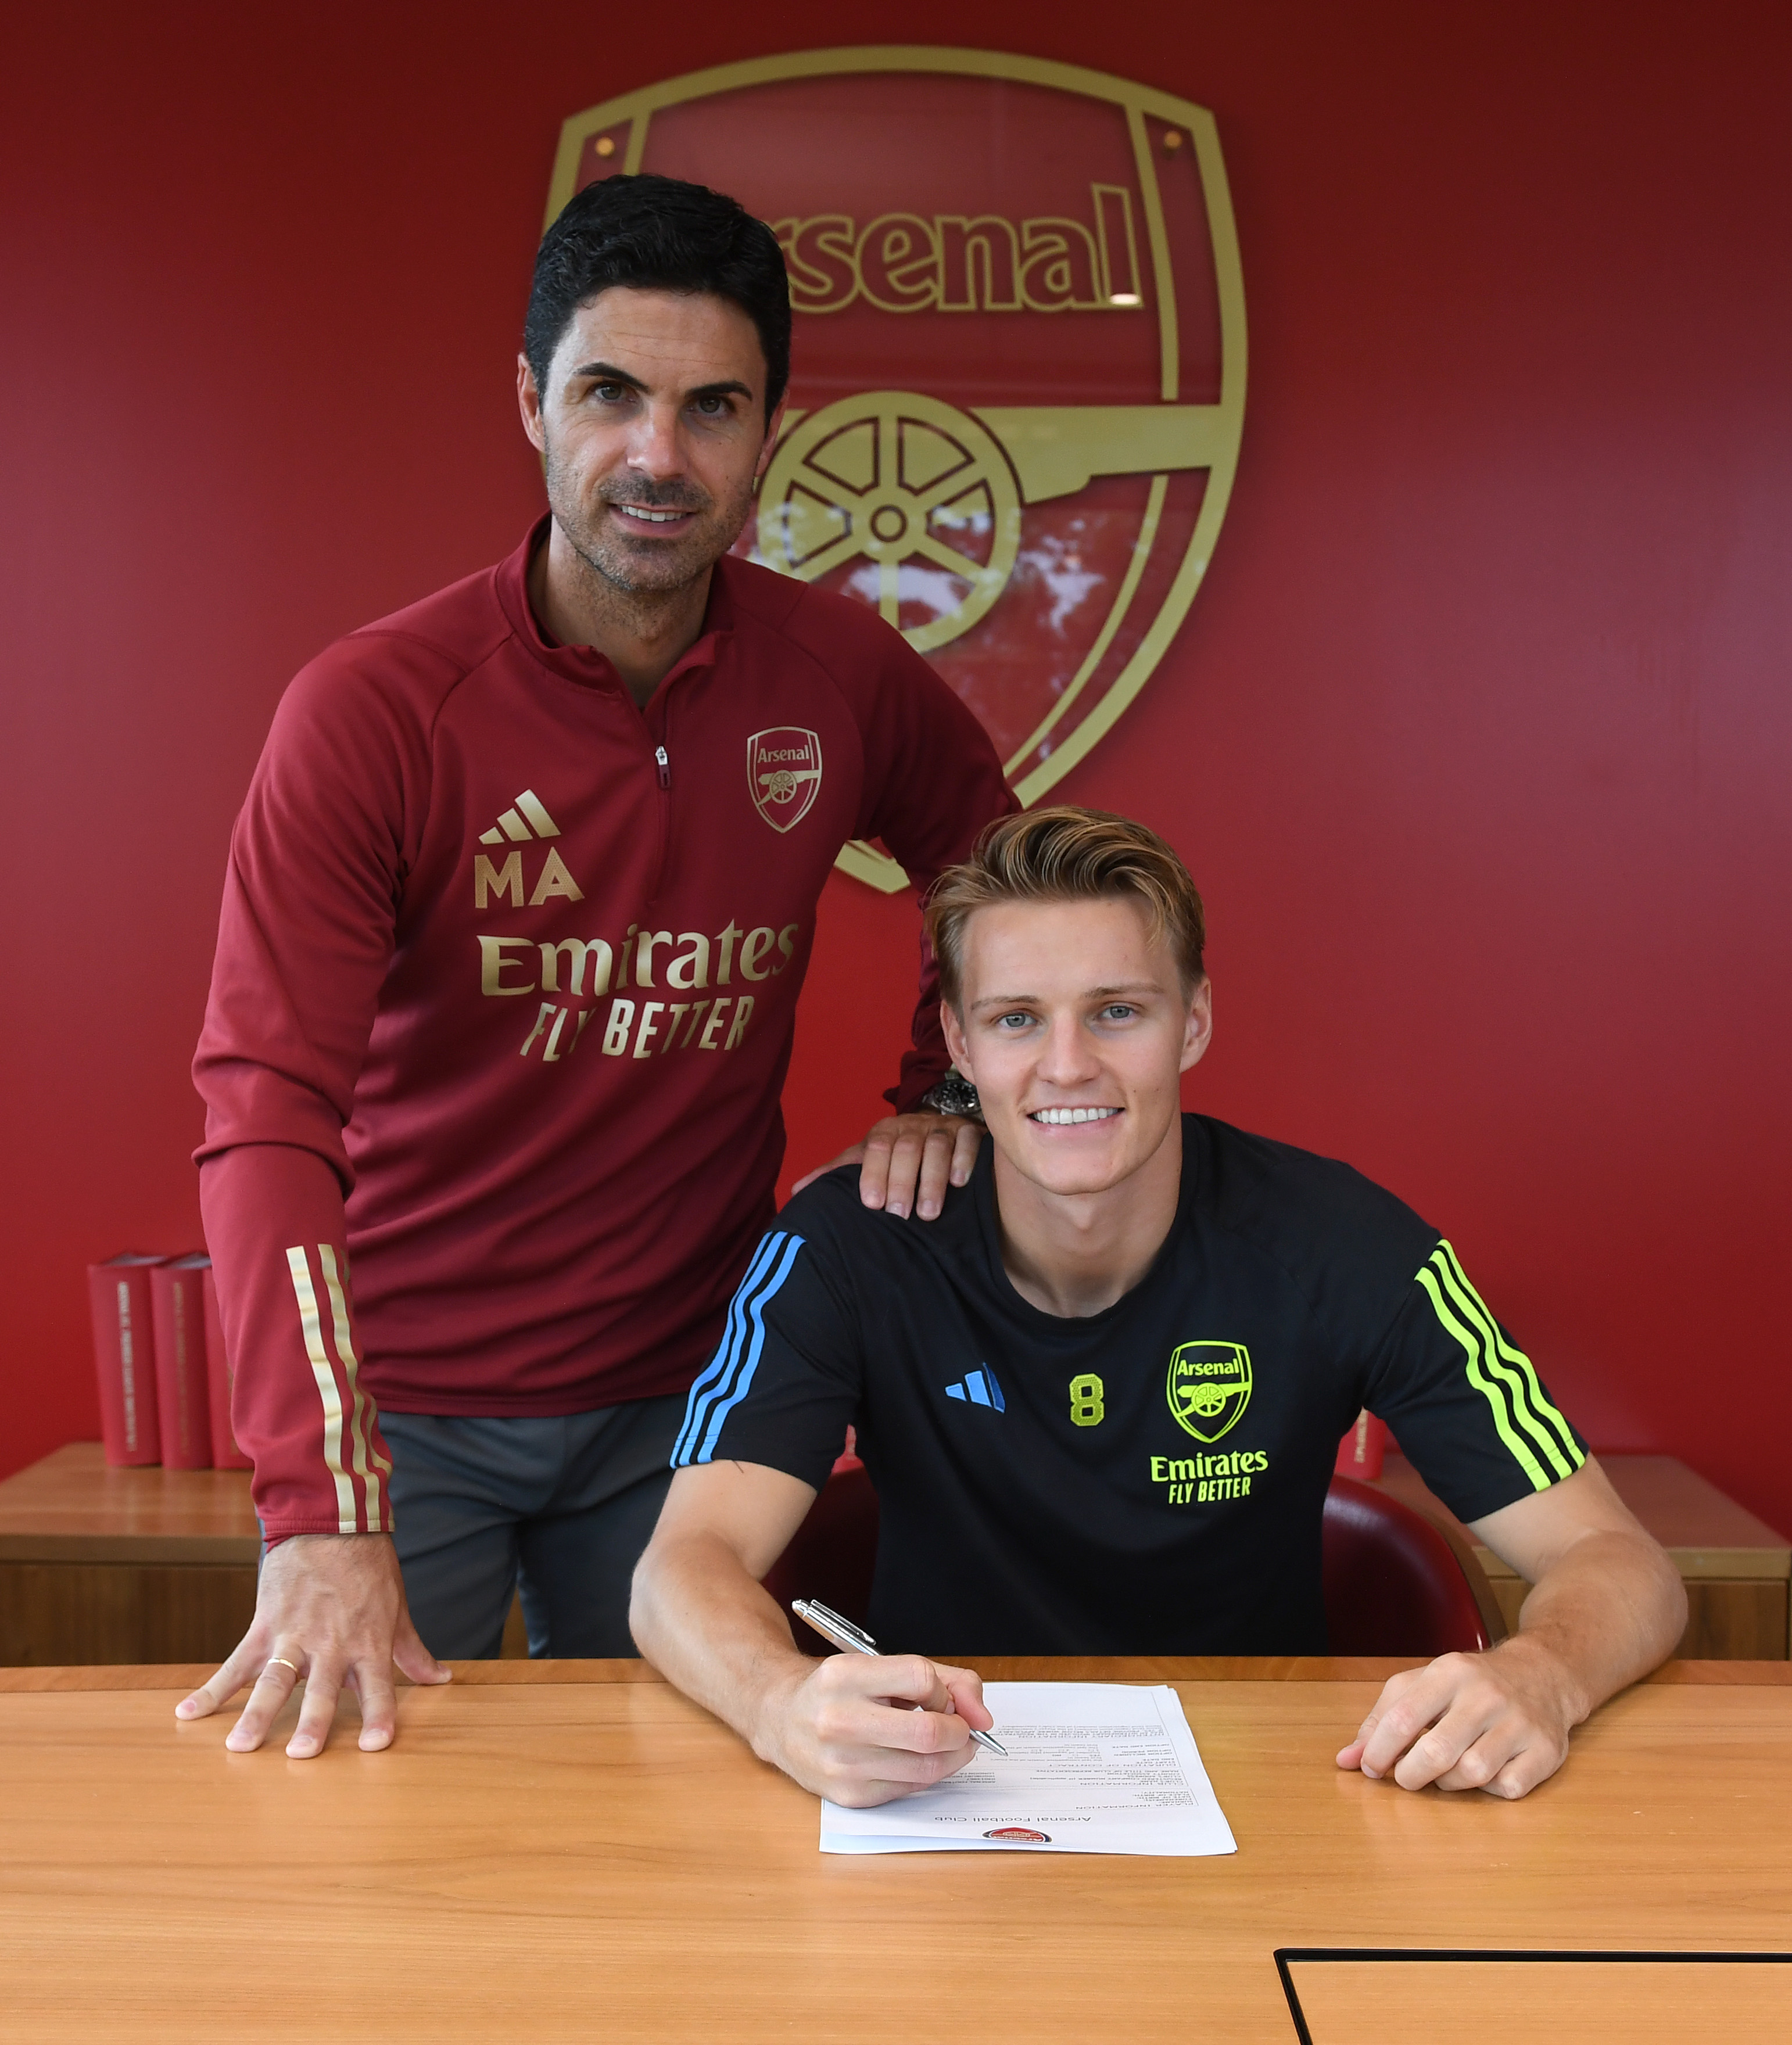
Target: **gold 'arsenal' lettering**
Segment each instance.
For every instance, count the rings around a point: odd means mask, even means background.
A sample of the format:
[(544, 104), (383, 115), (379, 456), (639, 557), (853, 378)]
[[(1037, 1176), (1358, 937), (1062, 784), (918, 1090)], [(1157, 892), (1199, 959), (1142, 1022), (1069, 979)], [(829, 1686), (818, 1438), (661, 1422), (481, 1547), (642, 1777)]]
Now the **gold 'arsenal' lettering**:
[(773, 225), (786, 256), (793, 310), (811, 314), (837, 313), (860, 299), (884, 313), (1135, 311), (1146, 305), (1130, 191), (1123, 186), (1092, 185), (1089, 220), (1042, 215), (1014, 221), (1000, 216), (884, 213), (859, 227), (851, 216), (838, 214), (781, 219)]
[(1019, 288), (1020, 240), (1012, 223), (996, 215), (969, 218), (942, 216), (934, 222), (940, 255), (940, 310), (952, 311), (981, 310), (1008, 311), (1022, 310)]

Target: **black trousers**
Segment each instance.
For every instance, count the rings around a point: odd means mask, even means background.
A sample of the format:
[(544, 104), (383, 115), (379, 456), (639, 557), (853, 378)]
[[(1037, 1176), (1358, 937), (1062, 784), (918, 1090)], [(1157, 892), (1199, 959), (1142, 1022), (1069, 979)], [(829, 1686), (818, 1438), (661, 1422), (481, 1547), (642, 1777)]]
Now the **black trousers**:
[(427, 1647), (441, 1658), (488, 1658), (497, 1656), (514, 1592), (520, 1590), (531, 1656), (616, 1658), (636, 1654), (626, 1624), (630, 1574), (653, 1529), (671, 1476), (669, 1457), (687, 1402), (679, 1393), (563, 1417), (471, 1417), (382, 1412), (381, 1426), (394, 1462), (391, 1485), (398, 1550), (412, 1619)]

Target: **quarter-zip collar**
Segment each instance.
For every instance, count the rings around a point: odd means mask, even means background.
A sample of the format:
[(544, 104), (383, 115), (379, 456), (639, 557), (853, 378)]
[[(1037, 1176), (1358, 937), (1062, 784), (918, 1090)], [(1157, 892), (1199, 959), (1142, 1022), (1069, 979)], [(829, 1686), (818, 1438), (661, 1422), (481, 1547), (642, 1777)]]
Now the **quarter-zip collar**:
[[(538, 548), (545, 544), (552, 514), (545, 514), (533, 526), (520, 546), (495, 567), (493, 580), (499, 603), (521, 646), (546, 671), (580, 685), (629, 694), (612, 662), (594, 648), (566, 646), (547, 637), (534, 614), (527, 594), (528, 568)], [(700, 636), (661, 680), (647, 707), (651, 715), (671, 683), (687, 672), (714, 664), (734, 630), (734, 606), (730, 585), (734, 562), (726, 556), (715, 565)]]

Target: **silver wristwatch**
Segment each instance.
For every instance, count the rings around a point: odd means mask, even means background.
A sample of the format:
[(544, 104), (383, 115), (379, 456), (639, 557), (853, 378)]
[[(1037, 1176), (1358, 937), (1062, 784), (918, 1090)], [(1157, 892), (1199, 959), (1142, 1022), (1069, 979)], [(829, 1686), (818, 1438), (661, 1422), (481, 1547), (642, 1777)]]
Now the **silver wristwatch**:
[(922, 1097), (919, 1107), (939, 1114), (957, 1116), (980, 1122), (983, 1120), (978, 1095), (975, 1086), (953, 1068)]

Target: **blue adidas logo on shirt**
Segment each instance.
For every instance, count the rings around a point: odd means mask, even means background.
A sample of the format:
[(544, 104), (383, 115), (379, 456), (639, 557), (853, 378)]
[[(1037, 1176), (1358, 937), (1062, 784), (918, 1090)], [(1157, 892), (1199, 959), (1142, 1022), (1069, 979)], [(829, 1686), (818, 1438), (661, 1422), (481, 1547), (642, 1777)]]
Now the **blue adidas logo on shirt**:
[(1005, 1400), (992, 1372), (986, 1364), (980, 1369), (969, 1372), (962, 1381), (948, 1385), (945, 1388), (948, 1398), (992, 1408), (999, 1412), (1005, 1411)]

